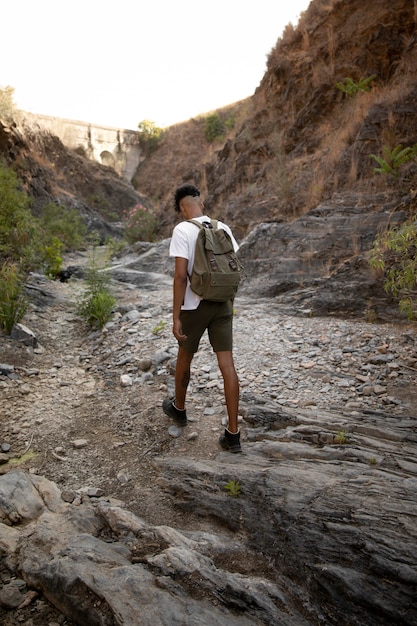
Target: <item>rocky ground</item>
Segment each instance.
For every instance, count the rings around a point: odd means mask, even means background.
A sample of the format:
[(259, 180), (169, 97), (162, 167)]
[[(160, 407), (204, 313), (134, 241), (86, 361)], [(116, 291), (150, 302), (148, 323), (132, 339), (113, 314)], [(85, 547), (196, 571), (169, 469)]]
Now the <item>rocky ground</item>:
[[(168, 280), (141, 290), (128, 283), (114, 283), (119, 310), (103, 332), (92, 332), (77, 317), (74, 305), (82, 288), (81, 280), (73, 279), (67, 283), (51, 282), (40, 276), (31, 277), (32, 304), (23, 322), (37, 335), (37, 347), (26, 346), (4, 336), (0, 337), (1, 445), (2, 474), (18, 467), (56, 482), (66, 501), (76, 504), (89, 487), (91, 494), (120, 499), (131, 512), (151, 523), (191, 530), (211, 530), (216, 522), (179, 507), (161, 480), (160, 463), (168, 459), (223, 460), (225, 453), (219, 450), (218, 438), (224, 426), (225, 414), (221, 380), (206, 337), (195, 360), (187, 410), (192, 422), (183, 430), (175, 428), (161, 410), (162, 399), (172, 394), (176, 347), (171, 331), (171, 288)], [(345, 445), (354, 435), (351, 418), (359, 412), (405, 418), (415, 415), (417, 404), (415, 377), (417, 369), (417, 346), (415, 328), (408, 324), (378, 324), (365, 321), (290, 316), (271, 300), (253, 300), (238, 296), (235, 305), (235, 359), (242, 390), (241, 426), (244, 454), (258, 437), (246, 420), (249, 402), (271, 402), (290, 411), (302, 410), (313, 418), (329, 412), (339, 416), (327, 433), (314, 432), (311, 437), (316, 444)], [(0, 609), (2, 624), (49, 625), (70, 623), (40, 595), (25, 595), (26, 606), (5, 608), (5, 601)], [(267, 563), (249, 551), (239, 569), (265, 575)], [(0, 573), (5, 586), (13, 577), (4, 567)], [(381, 463), (377, 447), (368, 463)]]

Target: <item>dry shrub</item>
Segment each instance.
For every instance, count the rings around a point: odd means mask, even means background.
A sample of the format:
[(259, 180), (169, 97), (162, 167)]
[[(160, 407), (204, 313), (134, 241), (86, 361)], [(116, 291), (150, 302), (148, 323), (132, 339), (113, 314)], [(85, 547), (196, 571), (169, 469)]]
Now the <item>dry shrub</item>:
[(329, 64), (328, 62), (329, 68), (329, 75), (334, 76), (335, 72), (335, 59), (336, 45), (334, 32), (333, 28), (330, 26), (326, 28), (328, 40)]
[(326, 183), (327, 177), (325, 170), (321, 162), (315, 166), (315, 167), (312, 173), (312, 177), (309, 188), (307, 192), (305, 207), (305, 211), (307, 212), (318, 205), (322, 199)]
[(359, 168), (359, 159), (357, 155), (356, 154), (352, 154), (350, 169), (349, 171), (348, 178), (350, 184), (354, 184), (357, 181)]
[(312, 67), (312, 87), (316, 88), (329, 83), (329, 79), (333, 79), (334, 74), (334, 70), (327, 60), (323, 59), (317, 59)]
[(381, 130), (381, 137), (382, 145), (385, 146), (385, 145), (392, 149), (396, 146), (398, 142), (397, 140), (396, 121), (395, 116), (393, 111), (388, 111), (387, 124)]
[(300, 31), (302, 36), (301, 49), (304, 51), (308, 51), (310, 48), (310, 39), (309, 34), (306, 28), (300, 28)]
[[(297, 29), (295, 29), (292, 23), (288, 23), (285, 27), (283, 32), (282, 34), (281, 41), (284, 45), (288, 45), (289, 46), (295, 43), (296, 39), (297, 39), (298, 35)], [(271, 54), (273, 54), (273, 51), (271, 51)]]

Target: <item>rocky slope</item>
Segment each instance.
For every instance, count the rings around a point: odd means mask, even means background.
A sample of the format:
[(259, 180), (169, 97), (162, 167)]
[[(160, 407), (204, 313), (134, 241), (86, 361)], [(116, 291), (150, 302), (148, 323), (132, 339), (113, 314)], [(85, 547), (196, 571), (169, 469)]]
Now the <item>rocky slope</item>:
[[(380, 154), (384, 145), (392, 149), (398, 144), (412, 145), (417, 142), (417, 108), (414, 76), (417, 70), (416, 19), (413, 3), (406, 0), (395, 0), (389, 3), (381, 0), (366, 4), (357, 0), (328, 2), (313, 0), (296, 28), (287, 27), (268, 59), (267, 70), (252, 98), (240, 104), (234, 130), (211, 158), (202, 150), (203, 159), (196, 158), (192, 168), (187, 156), (193, 154), (195, 145), (201, 150), (201, 140), (196, 142), (195, 121), (167, 134), (161, 145), (144, 168), (139, 168), (134, 184), (154, 200), (155, 208), (168, 223), (167, 213), (172, 214), (171, 192), (178, 182), (191, 179), (201, 186), (207, 196), (207, 205), (214, 214), (229, 220), (241, 239), (260, 222), (278, 219), (288, 221), (323, 202), (329, 202), (335, 193), (362, 196), (368, 196), (382, 190), (397, 201), (416, 185), (416, 166), (399, 181), (388, 181), (374, 174), (370, 154)], [(374, 75), (370, 91), (347, 97), (335, 85), (349, 77), (356, 82)]]
[[(396, 623), (410, 626), (415, 623), (414, 585), (417, 568), (415, 556), (416, 474), (416, 391), (417, 347), (414, 329), (407, 324), (381, 324), (291, 314), (272, 299), (239, 295), (235, 303), (235, 358), (241, 385), (242, 456), (220, 451), (217, 441), (226, 419), (221, 379), (206, 337), (194, 362), (188, 409), (191, 422), (184, 431), (173, 426), (161, 410), (162, 399), (172, 392), (176, 345), (171, 333), (171, 280), (166, 241), (113, 261), (113, 290), (118, 299), (117, 312), (103, 333), (90, 332), (75, 315), (74, 304), (84, 285), (80, 278), (61, 284), (33, 274), (28, 285), (32, 303), (24, 321), (38, 339), (26, 345), (1, 335), (1, 402), (0, 443), (11, 447), (0, 455), (0, 619), (5, 625), (100, 624), (141, 624), (208, 624), (381, 626)], [(84, 264), (85, 257), (67, 259), (69, 264)], [(226, 484), (241, 486), (238, 492), (228, 492)]]
[(17, 126), (0, 120), (0, 157), (6, 165), (12, 167), (22, 182), (22, 186), (31, 199), (31, 207), (34, 214), (38, 216), (45, 205), (52, 202), (77, 210), (83, 218), (89, 231), (97, 233), (102, 241), (111, 236), (120, 237), (120, 227), (116, 224), (122, 220), (124, 212), (143, 200), (143, 196), (136, 191), (130, 183), (119, 176), (113, 169), (89, 160), (64, 146), (60, 140), (46, 131), (33, 130), (28, 126)]
[[(417, 365), (415, 328), (401, 320), (378, 279), (369, 272), (367, 258), (376, 232), (392, 221), (401, 220), (416, 209), (416, 166), (410, 163), (395, 181), (374, 176), (369, 155), (387, 145), (416, 143), (415, 71), (417, 66), (413, 4), (405, 0), (368, 3), (314, 0), (296, 29), (288, 28), (269, 57), (267, 72), (252, 99), (237, 105), (235, 130), (220, 144), (205, 145), (202, 119), (168, 130), (160, 147), (138, 171), (134, 181), (141, 194), (111, 171), (67, 152), (57, 139), (0, 125), (0, 152), (21, 176), (38, 212), (44, 202), (55, 200), (80, 208), (90, 225), (105, 234), (119, 232), (108, 223), (137, 201), (150, 201), (161, 220), (161, 242), (138, 244), (115, 261), (111, 269), (119, 308), (104, 333), (91, 333), (76, 318), (74, 303), (83, 285), (75, 276), (69, 283), (52, 283), (34, 273), (27, 284), (32, 304), (24, 320), (40, 342), (28, 345), (0, 336), (1, 445), (0, 510), (0, 616), (6, 626), (58, 624), (137, 624), (139, 613), (144, 624), (257, 624), (370, 626), (415, 625), (416, 409), (415, 373)], [(237, 458), (220, 451), (216, 442), (225, 418), (221, 381), (206, 341), (195, 359), (189, 402), (190, 425), (184, 432), (172, 427), (160, 408), (163, 397), (172, 394), (175, 345), (170, 331), (172, 262), (167, 258), (168, 236), (174, 222), (171, 191), (181, 180), (194, 180), (203, 187), (211, 214), (229, 220), (242, 244), (241, 255), (248, 272), (236, 301), (235, 352), (241, 387), (241, 425), (245, 452)], [(334, 85), (348, 76), (356, 80), (375, 73), (373, 89), (348, 100)], [(85, 263), (85, 258), (69, 258), (67, 264)]]
[[(97, 230), (102, 238), (121, 233), (114, 223), (120, 220), (124, 210), (141, 201), (152, 206), (159, 220), (159, 238), (169, 237), (176, 219), (172, 205), (172, 191), (178, 183), (190, 179), (202, 187), (208, 212), (229, 222), (243, 246), (241, 251), (248, 274), (257, 279), (251, 286), (257, 294), (270, 296), (311, 309), (313, 314), (354, 314), (385, 317), (396, 310), (382, 289), (381, 278), (370, 273), (368, 265), (369, 252), (377, 232), (417, 211), (417, 165), (415, 160), (402, 167), (397, 178), (377, 175), (370, 154), (380, 155), (383, 148), (416, 144), (417, 113), (414, 77), (417, 67), (414, 6), (408, 0), (378, 1), (365, 6), (357, 0), (349, 2), (313, 0), (295, 29), (289, 25), (269, 55), (267, 70), (252, 98), (217, 111), (223, 121), (234, 119), (236, 123), (222, 140), (206, 143), (203, 117), (167, 129), (157, 150), (140, 165), (131, 185), (117, 176), (112, 170), (87, 161), (79, 155), (67, 152), (57, 138), (0, 126), (0, 151), (23, 179), (37, 212), (46, 201), (54, 200), (78, 208), (92, 230)], [(347, 97), (335, 85), (348, 77), (357, 82), (372, 75), (371, 90)]]

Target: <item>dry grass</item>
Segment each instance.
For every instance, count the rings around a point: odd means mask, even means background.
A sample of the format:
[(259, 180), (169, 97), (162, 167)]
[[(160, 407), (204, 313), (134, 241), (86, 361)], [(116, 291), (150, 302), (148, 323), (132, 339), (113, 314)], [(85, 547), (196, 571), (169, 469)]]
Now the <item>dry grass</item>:
[[(234, 217), (241, 222), (243, 212), (257, 200), (267, 200), (266, 217), (271, 218), (301, 214), (330, 198), (335, 192), (380, 190), (387, 182), (374, 176), (368, 151), (376, 153), (383, 145), (394, 146), (402, 141), (407, 128), (407, 120), (397, 113), (409, 90), (415, 89), (415, 69), (417, 65), (417, 47), (410, 38), (409, 27), (402, 43), (404, 49), (395, 54), (398, 64), (384, 84), (379, 77), (373, 82), (371, 92), (361, 92), (348, 98), (336, 89), (336, 82), (348, 76), (356, 80), (371, 73), (370, 67), (388, 66), (378, 42), (382, 24), (393, 23), (393, 32), (397, 33), (394, 10), (379, 0), (372, 7), (353, 3), (351, 15), (345, 0), (314, 0), (301, 16), (298, 26), (288, 24), (274, 49), (268, 54), (268, 69), (255, 95), (241, 103), (236, 112), (235, 128), (230, 133), (230, 153), (219, 158), (215, 155), (224, 143), (206, 145), (204, 141), (204, 119), (200, 118), (179, 126), (156, 156), (150, 167), (139, 176), (135, 186), (144, 193), (155, 194), (155, 179), (161, 195), (158, 201), (163, 219), (167, 222), (164, 206), (166, 195), (177, 182), (194, 177), (212, 204), (211, 208), (231, 206), (228, 217), (232, 225)], [(410, 21), (415, 17), (417, 0), (409, 8)]]

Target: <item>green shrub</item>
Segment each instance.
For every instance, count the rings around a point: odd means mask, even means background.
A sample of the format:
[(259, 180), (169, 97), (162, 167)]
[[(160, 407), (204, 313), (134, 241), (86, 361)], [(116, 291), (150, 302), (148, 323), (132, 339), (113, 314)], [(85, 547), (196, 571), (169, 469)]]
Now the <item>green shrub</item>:
[(116, 300), (107, 290), (100, 290), (98, 291), (88, 292), (79, 309), (79, 313), (81, 316), (90, 326), (102, 329), (107, 322), (111, 319), (113, 310)]
[(399, 309), (406, 314), (409, 320), (415, 319), (417, 307), (417, 216), (416, 214), (400, 225), (392, 227), (375, 238), (373, 249), (370, 260), (370, 264), (372, 268), (383, 273), (385, 278), (384, 287), (386, 293), (390, 292), (399, 302)]
[(129, 244), (131, 244), (137, 241), (154, 241), (156, 236), (157, 226), (157, 220), (151, 211), (141, 204), (138, 204), (130, 210), (124, 213), (124, 237)]
[(206, 117), (205, 122), (205, 135), (206, 139), (209, 143), (213, 142), (217, 138), (223, 136), (225, 132), (225, 126), (222, 121), (218, 113), (212, 113)]
[(21, 183), (13, 170), (0, 163), (0, 263), (10, 261), (18, 263), (23, 272), (31, 269), (35, 266), (40, 254), (40, 230), (38, 221), (32, 215), (29, 208), (30, 200), (26, 193), (20, 189)]
[(96, 209), (99, 214), (107, 220), (110, 221), (116, 222), (119, 220), (119, 216), (117, 212), (112, 208), (112, 205), (108, 198), (107, 198), (102, 194), (94, 193), (89, 195), (86, 199), (86, 201), (90, 207)]
[(110, 278), (103, 268), (100, 269), (97, 257), (98, 256), (97, 249), (94, 248), (85, 277), (87, 288), (80, 301), (77, 308), (78, 313), (91, 327), (102, 328), (111, 319), (113, 310), (116, 300), (111, 294), (109, 288)]
[(23, 288), (23, 282), (19, 272), (18, 266), (14, 263), (8, 262), (3, 265), (0, 270), (0, 328), (10, 334), (14, 325), (22, 319), (27, 309), (27, 301), (22, 292)]
[(226, 128), (228, 131), (233, 130), (236, 124), (236, 115), (235, 113), (231, 113), (226, 119), (224, 124)]
[(142, 120), (138, 125), (138, 129), (139, 143), (147, 155), (154, 151), (158, 145), (162, 137), (163, 132), (161, 128), (157, 127), (154, 122), (147, 120)]
[(336, 83), (336, 87), (346, 95), (351, 97), (359, 92), (366, 92), (370, 90), (370, 84), (376, 77), (376, 75), (372, 75), (366, 78), (363, 77), (362, 76), (358, 82), (353, 81), (353, 79), (348, 77), (342, 82)]
[(45, 271), (46, 276), (54, 279), (58, 275), (62, 268), (63, 259), (61, 255), (63, 246), (61, 242), (57, 237), (53, 237), (49, 244), (45, 245), (43, 249), (43, 258), (46, 266)]
[(77, 250), (83, 247), (86, 243), (87, 227), (77, 211), (54, 203), (49, 203), (42, 208), (41, 224), (46, 236), (46, 240), (57, 238), (61, 241), (63, 248), (67, 251)]
[(399, 144), (391, 150), (388, 146), (383, 146), (383, 156), (371, 154), (370, 157), (377, 161), (379, 167), (374, 168), (373, 172), (382, 174), (391, 175), (395, 178), (398, 178), (399, 168), (409, 161), (415, 159), (417, 156), (417, 144), (403, 148), (402, 144)]

